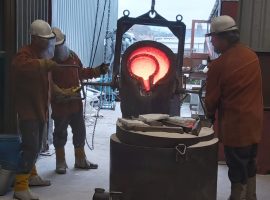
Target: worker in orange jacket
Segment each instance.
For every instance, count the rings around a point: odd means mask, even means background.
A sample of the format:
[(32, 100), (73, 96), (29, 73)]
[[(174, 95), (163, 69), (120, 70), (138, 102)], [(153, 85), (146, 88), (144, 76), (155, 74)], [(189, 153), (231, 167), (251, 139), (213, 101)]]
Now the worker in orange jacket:
[(258, 57), (252, 50), (239, 42), (239, 32), (235, 22), (230, 16), (220, 16), (212, 19), (210, 33), (206, 36), (210, 36), (214, 49), (220, 56), (209, 64), (209, 70), (207, 74), (207, 81), (205, 102), (208, 116), (213, 119), (217, 111), (218, 115), (217, 120), (219, 138), (224, 145), (226, 161), (229, 169), (229, 178), (231, 182), (231, 193), (230, 200), (238, 200), (242, 199), (251, 200), (256, 200), (256, 163), (257, 147), (261, 137), (263, 117), (263, 107), (262, 88), (261, 71)]
[(37, 200), (38, 198), (29, 191), (29, 186), (50, 186), (50, 181), (42, 179), (37, 173), (35, 165), (38, 156), (41, 149), (43, 132), (46, 128), (48, 113), (48, 104), (50, 100), (50, 87), (58, 94), (61, 96), (66, 94), (63, 91), (50, 81), (50, 71), (55, 70), (58, 64), (50, 59), (54, 56), (55, 36), (51, 29), (50, 25), (46, 22), (42, 20), (36, 20), (30, 25), (31, 39), (31, 44), (21, 48), (15, 56), (12, 62), (12, 73), (14, 88), (15, 109), (18, 115), (19, 126), (22, 142), (21, 148), (22, 152), (22, 156), (16, 177), (14, 189), (14, 199), (25, 200)]
[[(98, 165), (90, 162), (87, 159), (84, 148), (85, 144), (86, 134), (85, 121), (84, 123), (82, 100), (78, 99), (77, 100), (63, 101), (52, 101), (52, 117), (54, 120), (55, 127), (53, 135), (53, 143), (55, 148), (56, 154), (56, 173), (61, 174), (65, 174), (67, 166), (65, 156), (65, 151), (64, 147), (67, 141), (67, 128), (70, 124), (72, 130), (73, 136), (73, 142), (75, 154), (75, 168), (88, 169), (97, 169)], [(52, 72), (52, 78), (55, 84), (64, 89), (74, 87), (72, 88), (80, 87), (80, 79), (89, 79), (103, 75), (107, 73), (108, 69), (108, 65), (102, 64), (95, 68), (84, 68), (78, 56), (66, 46), (65, 41), (65, 36), (59, 28), (53, 28), (53, 32), (55, 33), (56, 37), (56, 43), (54, 60), (59, 64), (63, 65), (76, 65), (80, 67), (79, 69), (68, 67), (61, 71), (56, 70)]]

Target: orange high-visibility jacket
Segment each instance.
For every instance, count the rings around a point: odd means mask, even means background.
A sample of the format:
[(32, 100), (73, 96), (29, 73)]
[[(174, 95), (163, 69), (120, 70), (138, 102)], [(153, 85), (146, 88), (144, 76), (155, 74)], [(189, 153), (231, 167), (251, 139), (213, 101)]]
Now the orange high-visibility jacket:
[[(90, 79), (94, 77), (96, 77), (100, 75), (95, 69), (91, 68), (83, 68), (83, 66), (78, 56), (73, 52), (72, 51), (69, 57), (66, 61), (59, 63), (61, 62), (57, 63), (63, 65), (77, 65), (80, 67), (78, 71), (76, 68), (68, 67), (63, 67), (63, 69), (59, 70), (54, 70), (52, 73), (52, 79), (53, 81), (58, 87), (66, 89), (68, 88), (75, 87), (79, 86), (79, 80), (86, 79)], [(64, 117), (68, 117), (70, 115), (78, 112), (82, 110), (82, 101), (80, 100), (71, 100), (73, 101), (61, 102), (56, 102), (52, 101), (52, 118)]]
[(235, 45), (222, 54), (219, 58), (211, 62), (207, 75), (206, 96), (205, 100), (207, 111), (209, 116), (214, 116), (217, 110), (218, 112), (218, 133), (220, 138), (224, 145), (235, 147), (240, 147), (258, 143), (260, 140), (262, 131), (263, 115), (263, 109), (262, 86), (261, 73), (259, 61), (257, 55), (249, 48), (239, 43)]
[(13, 94), (15, 101), (15, 107), (19, 117), (22, 120), (39, 120), (44, 122), (47, 121), (48, 105), (50, 96), (49, 78), (49, 74), (44, 70), (42, 70), (37, 53), (29, 45), (20, 49), (13, 59), (12, 64), (12, 76)]

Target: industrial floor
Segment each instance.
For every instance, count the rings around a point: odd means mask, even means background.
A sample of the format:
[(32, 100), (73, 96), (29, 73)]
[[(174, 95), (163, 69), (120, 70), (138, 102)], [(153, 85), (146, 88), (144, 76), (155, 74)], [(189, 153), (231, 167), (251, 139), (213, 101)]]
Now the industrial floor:
[[(100, 113), (103, 117), (98, 120), (95, 137), (95, 150), (91, 151), (86, 147), (87, 156), (91, 161), (99, 164), (99, 168), (96, 170), (78, 170), (74, 169), (74, 157), (72, 141), (72, 134), (69, 134), (69, 139), (66, 148), (67, 161), (69, 168), (66, 175), (59, 175), (54, 172), (55, 166), (55, 155), (49, 156), (41, 156), (37, 163), (37, 167), (41, 176), (52, 181), (52, 185), (49, 187), (42, 187), (32, 188), (32, 191), (39, 195), (41, 200), (89, 200), (93, 198), (94, 188), (100, 187), (108, 189), (109, 185), (109, 139), (111, 134), (115, 132), (115, 123), (117, 119), (121, 114), (118, 103), (115, 111), (103, 110)], [(218, 189), (217, 200), (227, 200), (230, 190), (230, 186), (227, 174), (227, 167), (224, 165), (220, 165), (218, 169)], [(257, 181), (257, 185), (258, 200), (270, 200), (270, 176), (264, 176), (258, 175)], [(91, 144), (91, 133), (94, 126), (87, 126), (87, 137), (90, 144)], [(12, 192), (9, 192), (6, 196), (0, 197), (0, 200), (8, 200), (12, 199)], [(53, 147), (51, 146), (51, 150), (53, 151)]]

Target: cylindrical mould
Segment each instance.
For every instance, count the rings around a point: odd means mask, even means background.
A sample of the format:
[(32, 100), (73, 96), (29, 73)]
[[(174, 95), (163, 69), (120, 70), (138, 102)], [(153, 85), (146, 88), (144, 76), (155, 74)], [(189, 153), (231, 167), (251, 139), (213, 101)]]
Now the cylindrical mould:
[(123, 193), (123, 200), (166, 200), (216, 200), (217, 188), (217, 159), (218, 139), (215, 138), (208, 141), (203, 141), (191, 146), (185, 146), (185, 144), (180, 144), (174, 147), (166, 148), (152, 147), (138, 146), (130, 144), (126, 144), (120, 141), (115, 134), (111, 136), (110, 169), (110, 191), (118, 191)]

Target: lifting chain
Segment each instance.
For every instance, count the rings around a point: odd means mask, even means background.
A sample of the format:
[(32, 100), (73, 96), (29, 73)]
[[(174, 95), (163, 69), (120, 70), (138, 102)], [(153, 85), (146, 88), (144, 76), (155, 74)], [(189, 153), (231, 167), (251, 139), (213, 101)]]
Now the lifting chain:
[(151, 13), (154, 14), (155, 12), (155, 0), (152, 0), (151, 9)]
[(90, 59), (89, 63), (89, 67), (92, 68), (92, 65), (91, 65), (93, 58), (94, 60), (93, 55), (93, 53), (95, 40), (97, 25), (99, 9), (100, 0), (97, 0), (96, 13), (95, 18), (95, 22), (94, 26), (93, 35), (91, 46)]

